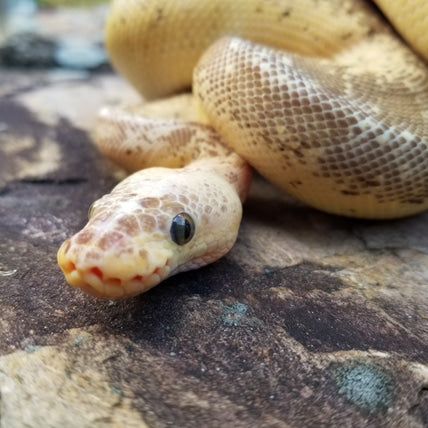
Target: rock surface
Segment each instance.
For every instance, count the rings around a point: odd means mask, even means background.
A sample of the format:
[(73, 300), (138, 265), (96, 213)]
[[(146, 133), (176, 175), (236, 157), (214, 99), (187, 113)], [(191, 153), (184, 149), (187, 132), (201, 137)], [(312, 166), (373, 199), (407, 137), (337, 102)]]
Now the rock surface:
[(110, 189), (123, 175), (93, 149), (89, 133), (99, 105), (121, 101), (133, 102), (138, 98), (119, 78), (108, 74), (89, 77), (85, 73), (51, 72), (24, 74), (3, 70), (0, 79), (0, 356), (0, 419), (2, 427), (39, 426), (187, 426), (359, 426), (420, 427), (428, 425), (428, 213), (398, 221), (372, 222), (334, 217), (303, 206), (281, 194), (268, 184), (257, 179), (245, 208), (244, 219), (237, 244), (227, 257), (215, 264), (195, 272), (177, 275), (144, 295), (118, 303), (97, 300), (67, 286), (56, 264), (56, 251), (61, 242), (84, 224), (89, 203)]
[(84, 72), (47, 71), (26, 73), (0, 69), (0, 427), (150, 427), (178, 426), (289, 427), (344, 426), (428, 427), (428, 213), (398, 221), (372, 222), (330, 216), (297, 203), (257, 178), (245, 207), (244, 219), (237, 244), (225, 259), (198, 271), (177, 275), (144, 295), (117, 304), (95, 299), (67, 286), (56, 264), (56, 251), (63, 240), (84, 225), (89, 204), (112, 187), (124, 175), (92, 148), (90, 133), (95, 115), (101, 105), (137, 101), (138, 97), (123, 81), (111, 74), (90, 75)]

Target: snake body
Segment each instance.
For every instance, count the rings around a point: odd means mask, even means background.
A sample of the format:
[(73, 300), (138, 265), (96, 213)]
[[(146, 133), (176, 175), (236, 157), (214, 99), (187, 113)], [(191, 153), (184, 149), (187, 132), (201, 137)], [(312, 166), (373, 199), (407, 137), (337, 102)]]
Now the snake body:
[(428, 19), (428, 5), (422, 0), (377, 2), (415, 51), (407, 47), (368, 3), (355, 0), (221, 0), (216, 2), (195, 0), (114, 0), (107, 23), (106, 40), (113, 65), (148, 99), (163, 97), (192, 86), (193, 96), (183, 95), (130, 109), (102, 109), (95, 131), (95, 142), (103, 154), (134, 173), (94, 204), (87, 227), (63, 244), (58, 253), (58, 261), (69, 283), (99, 297), (120, 298), (132, 296), (148, 289), (170, 275), (212, 262), (227, 252), (235, 241), (241, 216), (241, 203), (245, 198), (250, 180), (249, 164), (270, 181), (309, 205), (336, 214), (368, 218), (391, 218), (409, 215), (428, 209), (428, 71), (425, 61), (428, 57), (428, 37), (425, 30)]

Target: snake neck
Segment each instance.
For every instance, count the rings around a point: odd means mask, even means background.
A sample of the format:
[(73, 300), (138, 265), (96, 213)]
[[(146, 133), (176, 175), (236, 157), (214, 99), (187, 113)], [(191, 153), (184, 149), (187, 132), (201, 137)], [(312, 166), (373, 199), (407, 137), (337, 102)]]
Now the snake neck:
[(213, 172), (221, 177), (233, 187), (242, 202), (244, 202), (248, 194), (252, 176), (252, 169), (248, 163), (244, 159), (232, 151), (228, 156), (201, 157), (184, 168), (189, 171), (201, 171), (199, 172), (208, 171)]

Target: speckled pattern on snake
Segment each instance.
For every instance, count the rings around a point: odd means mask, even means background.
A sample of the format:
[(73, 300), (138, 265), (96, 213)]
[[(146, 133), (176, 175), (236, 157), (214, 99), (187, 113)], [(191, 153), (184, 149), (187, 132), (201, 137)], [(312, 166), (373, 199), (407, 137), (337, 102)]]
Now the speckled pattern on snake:
[[(171, 275), (208, 264), (223, 256), (235, 243), (251, 175), (251, 166), (268, 180), (303, 202), (321, 210), (341, 215), (368, 218), (394, 218), (418, 213), (428, 208), (428, 3), (424, 0), (377, 0), (376, 4), (357, 0), (113, 0), (107, 21), (106, 43), (113, 65), (141, 94), (146, 103), (132, 108), (104, 108), (100, 113), (94, 133), (95, 143), (104, 155), (133, 173), (91, 206), (89, 224), (62, 245), (58, 253), (59, 264), (70, 284), (98, 297), (117, 299), (134, 296), (149, 289)], [(166, 97), (191, 89), (193, 93)]]

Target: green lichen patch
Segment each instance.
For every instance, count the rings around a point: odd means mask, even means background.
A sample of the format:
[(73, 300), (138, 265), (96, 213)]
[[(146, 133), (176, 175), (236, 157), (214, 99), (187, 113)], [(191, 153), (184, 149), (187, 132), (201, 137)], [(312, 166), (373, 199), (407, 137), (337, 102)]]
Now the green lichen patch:
[(260, 320), (254, 317), (248, 316), (248, 307), (245, 303), (237, 302), (231, 305), (222, 305), (223, 307), (222, 322), (227, 326), (233, 327), (237, 327), (243, 325), (250, 325), (254, 326), (260, 324)]
[(338, 389), (338, 393), (343, 396), (353, 404), (359, 408), (372, 414), (380, 412), (389, 406), (392, 402), (394, 381), (390, 374), (378, 366), (370, 362), (353, 362), (347, 363), (334, 370), (334, 375)]

